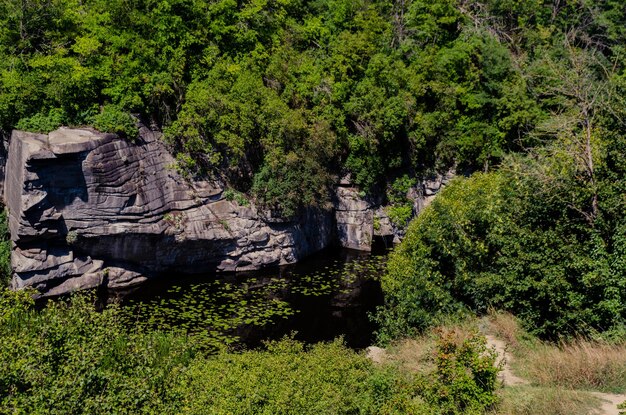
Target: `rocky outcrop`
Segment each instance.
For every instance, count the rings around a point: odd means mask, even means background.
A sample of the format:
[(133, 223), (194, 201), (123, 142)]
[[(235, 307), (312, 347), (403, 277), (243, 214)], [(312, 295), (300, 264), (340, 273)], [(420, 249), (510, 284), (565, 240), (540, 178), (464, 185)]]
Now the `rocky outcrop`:
[(409, 198), (414, 201), (414, 208), (418, 213), (432, 202), (437, 194), (454, 178), (456, 174), (454, 169), (450, 169), (449, 171), (431, 176), (425, 179), (418, 188), (410, 192)]
[[(368, 200), (362, 194), (358, 188), (352, 185), (349, 178), (343, 177), (335, 188), (334, 200), (335, 218), (337, 230), (337, 238), (341, 246), (352, 249), (370, 251), (375, 237), (380, 237), (395, 243), (399, 243), (404, 235), (405, 229), (397, 226), (391, 221), (387, 212), (388, 206), (382, 206)], [(417, 216), (424, 208), (430, 204), (436, 195), (455, 175), (454, 170), (450, 170), (446, 173), (434, 175), (423, 180), (409, 190), (406, 196), (413, 205), (413, 217)]]
[(370, 251), (371, 249), (374, 230), (373, 210), (371, 205), (364, 198), (360, 196), (357, 188), (347, 185), (339, 185), (335, 191), (335, 198), (334, 203), (337, 232), (337, 237), (340, 245), (347, 248), (365, 251)]
[[(370, 202), (346, 179), (340, 180), (333, 195), (334, 209), (326, 211), (309, 209), (292, 221), (272, 217), (249, 204), (244, 206), (226, 199), (221, 185), (206, 181), (187, 180), (177, 172), (175, 161), (160, 140), (160, 134), (143, 127), (138, 142), (134, 143), (90, 129), (60, 129), (45, 135), (17, 131), (13, 133), (5, 166), (4, 195), (12, 241), (13, 288), (34, 287), (45, 295), (57, 295), (76, 290), (102, 286), (120, 288), (137, 284), (153, 276), (251, 270), (294, 262), (337, 241), (342, 247), (370, 251), (374, 236), (398, 239), (401, 235), (388, 218), (385, 208)], [(422, 209), (450, 177), (440, 176), (418, 186), (407, 196), (414, 201), (414, 214)]]
[(9, 211), (9, 225), (14, 246), (11, 260), (14, 271), (12, 282), (13, 288), (34, 287), (47, 296), (97, 286), (122, 287), (138, 283), (151, 276), (186, 273), (247, 270), (293, 262), (328, 245), (333, 237), (333, 213), (309, 210), (294, 222), (283, 223), (266, 220), (254, 206), (243, 206), (223, 198), (223, 189), (215, 183), (184, 180), (174, 167), (174, 160), (161, 143), (158, 134), (142, 128), (139, 143), (133, 144), (109, 134), (104, 134), (88, 129), (61, 129), (46, 135), (14, 132), (11, 140), (5, 178), (5, 202)]

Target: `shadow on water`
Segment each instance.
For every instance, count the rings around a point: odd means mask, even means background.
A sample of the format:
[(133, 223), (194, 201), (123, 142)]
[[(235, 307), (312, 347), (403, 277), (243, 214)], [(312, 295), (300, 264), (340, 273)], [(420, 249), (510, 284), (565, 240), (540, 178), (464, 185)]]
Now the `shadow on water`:
[(177, 328), (208, 338), (215, 344), (243, 345), (247, 347), (256, 347), (263, 341), (293, 334), (295, 339), (310, 343), (330, 340), (342, 336), (347, 346), (359, 349), (372, 345), (375, 327), (368, 317), (383, 300), (379, 277), (383, 270), (387, 254), (382, 248), (372, 254), (337, 248), (322, 251), (296, 264), (254, 272), (189, 276), (183, 275), (152, 280), (129, 292), (110, 292), (108, 301), (120, 300), (122, 305), (131, 310), (134, 322), (164, 329)]

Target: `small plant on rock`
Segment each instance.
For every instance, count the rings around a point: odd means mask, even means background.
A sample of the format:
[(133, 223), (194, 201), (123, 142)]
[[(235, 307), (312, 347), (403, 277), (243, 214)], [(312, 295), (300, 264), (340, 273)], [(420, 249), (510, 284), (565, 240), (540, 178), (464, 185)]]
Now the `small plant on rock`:
[(66, 236), (66, 241), (68, 245), (73, 245), (77, 242), (78, 238), (78, 233), (75, 231), (69, 231)]
[(245, 196), (244, 194), (233, 189), (229, 188), (229, 189), (224, 190), (223, 194), (224, 198), (225, 199), (229, 201), (235, 201), (238, 205), (243, 206), (249, 206), (250, 202), (249, 201)]

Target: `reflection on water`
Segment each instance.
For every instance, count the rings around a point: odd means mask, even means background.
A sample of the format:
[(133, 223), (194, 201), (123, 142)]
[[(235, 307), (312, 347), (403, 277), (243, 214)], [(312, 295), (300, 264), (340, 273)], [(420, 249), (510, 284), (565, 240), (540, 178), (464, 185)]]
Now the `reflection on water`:
[[(367, 315), (383, 302), (379, 279), (386, 256), (368, 254), (355, 251), (334, 249), (323, 251), (297, 264), (272, 269), (246, 273), (193, 276), (179, 276), (150, 281), (132, 292), (123, 294), (122, 302), (129, 310), (135, 323), (168, 329), (178, 327), (203, 338), (210, 344), (242, 344), (252, 347), (267, 339), (273, 339), (294, 333), (295, 338), (307, 342), (327, 341), (343, 335), (347, 345), (360, 349), (371, 344), (374, 328)], [(111, 293), (111, 298), (121, 293)]]

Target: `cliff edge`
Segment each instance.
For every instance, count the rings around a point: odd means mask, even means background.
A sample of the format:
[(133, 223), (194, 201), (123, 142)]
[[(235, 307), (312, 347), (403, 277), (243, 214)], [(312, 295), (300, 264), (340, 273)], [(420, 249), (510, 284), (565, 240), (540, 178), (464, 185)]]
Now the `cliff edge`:
[(14, 246), (11, 261), (14, 272), (11, 285), (15, 289), (32, 286), (45, 295), (54, 295), (102, 285), (113, 288), (136, 284), (150, 277), (172, 273), (251, 270), (266, 266), (291, 263), (329, 245), (333, 235), (333, 213), (310, 210), (291, 223), (273, 223), (264, 219), (254, 206), (241, 206), (224, 198), (222, 188), (215, 183), (186, 180), (173, 168), (175, 161), (161, 143), (159, 134), (142, 127), (139, 143), (133, 144), (112, 135), (89, 129), (69, 129), (63, 128), (45, 135), (15, 131), (11, 139), (5, 177), (5, 202), (9, 212), (9, 225)]

